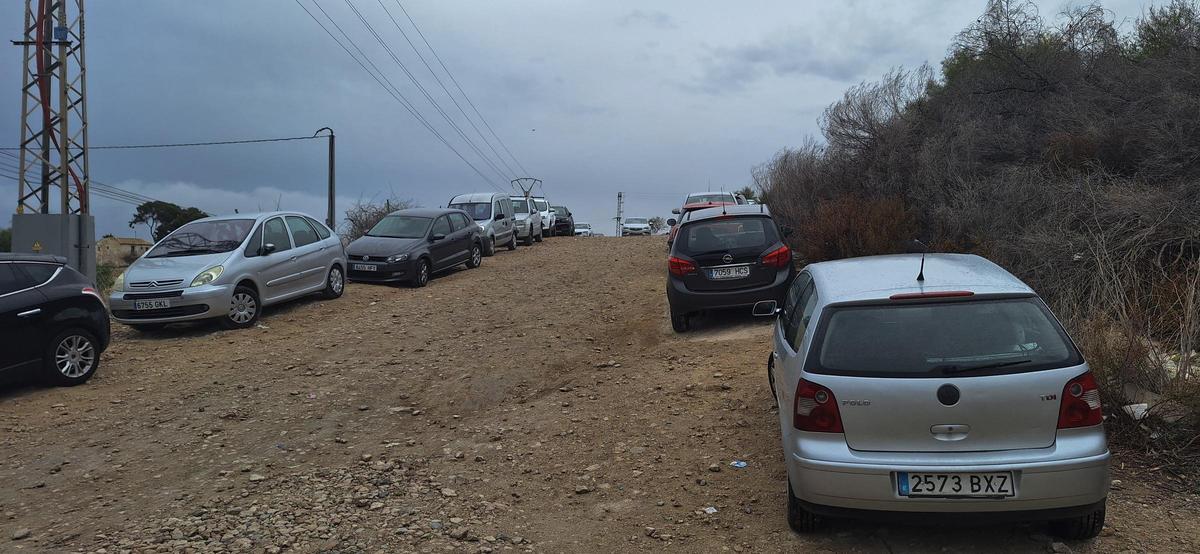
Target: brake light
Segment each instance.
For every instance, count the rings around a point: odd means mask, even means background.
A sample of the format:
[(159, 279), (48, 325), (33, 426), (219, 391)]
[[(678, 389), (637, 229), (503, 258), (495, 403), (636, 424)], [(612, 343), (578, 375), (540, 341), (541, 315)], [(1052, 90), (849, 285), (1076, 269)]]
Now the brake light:
[(829, 389), (821, 385), (801, 379), (797, 386), (793, 417), (793, 425), (797, 430), (816, 432), (843, 433), (843, 428), (835, 396)]
[(698, 270), (696, 264), (690, 260), (672, 256), (668, 259), (669, 265), (669, 272), (674, 275), (681, 277), (690, 274), (694, 273)]
[(779, 268), (786, 268), (791, 262), (791, 255), (789, 247), (785, 245), (763, 256), (762, 263), (765, 266)]
[(1060, 407), (1060, 414), (1057, 429), (1064, 429), (1093, 426), (1102, 423), (1103, 419), (1099, 390), (1092, 372), (1087, 372), (1069, 381), (1064, 387)]
[(891, 295), (888, 299), (895, 300), (919, 299), (938, 298), (970, 297), (974, 295), (974, 291), (938, 291), (934, 292), (904, 293)]

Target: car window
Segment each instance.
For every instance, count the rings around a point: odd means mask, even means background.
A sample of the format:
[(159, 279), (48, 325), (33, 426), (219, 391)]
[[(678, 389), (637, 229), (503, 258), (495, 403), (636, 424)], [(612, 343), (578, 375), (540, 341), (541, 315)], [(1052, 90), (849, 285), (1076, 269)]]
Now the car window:
[(1009, 299), (907, 304), (894, 304), (834, 307), (821, 321), (808, 368), (809, 372), (843, 375), (882, 377), (937, 377), (964, 371), (970, 375), (1012, 373), (1074, 366), (1082, 363), (1082, 359), (1043, 303), (1034, 297)]
[(311, 218), (305, 218), (316, 231), (322, 241), (330, 237), (332, 233), (325, 225)]
[(704, 220), (684, 226), (679, 233), (676, 243), (684, 254), (697, 255), (719, 251), (723, 251), (764, 249), (778, 241), (777, 233), (770, 219), (759, 216)]
[(807, 272), (801, 272), (793, 281), (789, 287), (783, 307), (782, 317), (785, 327), (790, 321), (792, 315), (799, 304), (800, 299), (805, 289), (812, 280), (811, 275)]
[(461, 230), (467, 228), (474, 223), (467, 217), (463, 214), (455, 213), (450, 215), (451, 219), (454, 224), (455, 231)]
[(291, 244), (288, 231), (282, 218), (277, 217), (268, 220), (264, 226), (263, 239), (263, 244), (273, 244), (277, 253), (291, 249)]
[(18, 279), (14, 269), (14, 264), (8, 263), (0, 263), (0, 295), (8, 294), (27, 287), (23, 284), (24, 279)]
[(241, 245), (253, 227), (254, 219), (218, 219), (191, 222), (174, 231), (156, 245), (146, 254), (146, 258), (176, 257), (230, 252)]
[(547, 211), (549, 208), (548, 202), (544, 200), (536, 200), (534, 201), (538, 211)]
[(38, 263), (20, 263), (15, 265), (21, 270), (23, 270), (28, 280), (29, 286), (37, 286), (42, 285), (49, 281), (60, 267), (56, 264)]
[(315, 230), (308, 223), (304, 218), (297, 216), (287, 216), (285, 219), (293, 237), (293, 241), (296, 247), (302, 247), (319, 241), (320, 240)]
[(244, 256), (248, 258), (255, 257), (261, 255), (260, 249), (263, 243), (262, 238), (264, 224), (257, 226), (254, 232), (251, 236), (244, 250)]
[(448, 235), (452, 232), (450, 223), (447, 216), (440, 216), (435, 222), (432, 230), (432, 234), (437, 235), (437, 234)]
[(512, 199), (512, 205), (515, 213), (520, 214), (524, 214), (529, 213), (529, 204), (526, 200), (522, 199)]
[(478, 221), (487, 220), (493, 218), (491, 213), (492, 205), (486, 202), (471, 202), (469, 203), (455, 203), (447, 205), (450, 208), (462, 210), (470, 214), (471, 218)]
[(785, 334), (787, 341), (793, 351), (797, 351), (807, 328), (808, 320), (811, 315), (816, 303), (815, 287), (810, 281), (805, 287), (799, 298), (795, 309), (787, 323)]

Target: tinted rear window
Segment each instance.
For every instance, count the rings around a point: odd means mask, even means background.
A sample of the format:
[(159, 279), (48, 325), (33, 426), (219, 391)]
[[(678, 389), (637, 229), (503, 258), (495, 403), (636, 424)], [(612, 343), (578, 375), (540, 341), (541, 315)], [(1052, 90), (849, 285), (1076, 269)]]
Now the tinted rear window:
[(705, 253), (721, 251), (733, 251), (745, 249), (760, 251), (777, 242), (778, 238), (773, 222), (769, 218), (757, 217), (737, 217), (707, 220), (688, 224), (682, 227), (675, 242), (680, 252), (692, 255), (700, 255)]
[(833, 307), (825, 312), (815, 338), (806, 371), (829, 374), (882, 377), (935, 377), (947, 375), (993, 375), (1066, 367), (1082, 363), (1081, 357), (1043, 303), (1036, 297), (932, 303)]

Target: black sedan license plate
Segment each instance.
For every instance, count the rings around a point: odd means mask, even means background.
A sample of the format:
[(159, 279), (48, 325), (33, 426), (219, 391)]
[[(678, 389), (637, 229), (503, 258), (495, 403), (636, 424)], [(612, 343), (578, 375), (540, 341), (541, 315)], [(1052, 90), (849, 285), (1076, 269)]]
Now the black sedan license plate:
[(352, 264), (352, 269), (358, 271), (367, 271), (372, 272), (377, 271), (377, 266), (370, 264)]
[(901, 496), (916, 497), (1010, 497), (1015, 494), (1012, 472), (970, 473), (919, 473), (897, 472), (898, 491)]
[(740, 279), (750, 276), (750, 266), (738, 266), (736, 267), (721, 267), (709, 269), (711, 279), (716, 280), (721, 280)]

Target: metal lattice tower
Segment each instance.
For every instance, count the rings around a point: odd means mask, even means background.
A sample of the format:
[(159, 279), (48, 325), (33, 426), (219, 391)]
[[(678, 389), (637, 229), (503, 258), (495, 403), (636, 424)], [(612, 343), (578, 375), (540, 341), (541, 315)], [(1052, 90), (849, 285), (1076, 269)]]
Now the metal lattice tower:
[[(89, 180), (84, 42), (84, 0), (26, 0), (24, 39), (13, 43), (24, 47), (21, 113), (21, 132), (17, 213), (89, 214)], [(52, 197), (52, 189), (57, 189), (57, 198)], [(56, 199), (57, 209), (50, 208)]]

